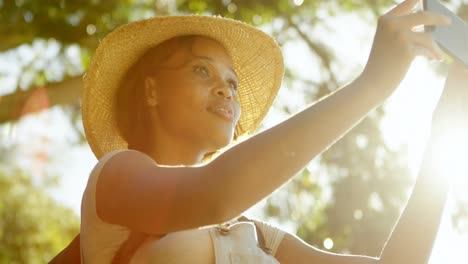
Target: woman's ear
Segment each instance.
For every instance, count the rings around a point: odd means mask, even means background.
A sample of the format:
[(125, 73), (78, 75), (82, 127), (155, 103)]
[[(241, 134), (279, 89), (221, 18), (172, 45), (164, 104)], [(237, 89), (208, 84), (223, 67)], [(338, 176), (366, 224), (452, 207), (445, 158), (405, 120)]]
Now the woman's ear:
[(158, 104), (157, 93), (157, 80), (152, 77), (146, 77), (145, 80), (145, 86), (144, 88), (145, 92), (145, 96), (146, 102), (148, 106), (155, 106)]

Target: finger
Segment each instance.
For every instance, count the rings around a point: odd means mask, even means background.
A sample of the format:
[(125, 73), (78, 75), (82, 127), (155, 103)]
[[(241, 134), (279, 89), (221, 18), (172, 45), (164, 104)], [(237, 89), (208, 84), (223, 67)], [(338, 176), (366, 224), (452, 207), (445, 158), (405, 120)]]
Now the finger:
[(389, 11), (388, 14), (393, 15), (399, 16), (411, 13), (412, 9), (421, 1), (419, 0), (405, 0), (405, 1), (399, 4)]
[(412, 52), (413, 56), (418, 57), (424, 57), (431, 61), (439, 61), (439, 57), (438, 59), (434, 54), (424, 47), (419, 45), (413, 45), (412, 48)]
[(459, 71), (460, 72), (464, 72), (466, 75), (468, 72), (468, 67), (464, 64), (458, 60), (454, 60), (451, 66), (451, 69), (455, 69)]
[(445, 54), (429, 33), (419, 33), (418, 35), (414, 36), (414, 43), (424, 48), (426, 57), (434, 59), (434, 60), (443, 61), (445, 57)]
[(422, 25), (431, 26), (438, 26), (447, 25), (451, 23), (451, 19), (449, 17), (431, 12), (425, 11), (421, 11), (419, 12), (413, 13), (408, 15), (402, 16), (399, 19), (402, 24), (407, 26), (411, 28)]
[(412, 43), (413, 54), (416, 56), (424, 56), (430, 59), (443, 60), (444, 56), (444, 53), (433, 39), (431, 33), (416, 33), (412, 32), (410, 36), (410, 40), (413, 44)]

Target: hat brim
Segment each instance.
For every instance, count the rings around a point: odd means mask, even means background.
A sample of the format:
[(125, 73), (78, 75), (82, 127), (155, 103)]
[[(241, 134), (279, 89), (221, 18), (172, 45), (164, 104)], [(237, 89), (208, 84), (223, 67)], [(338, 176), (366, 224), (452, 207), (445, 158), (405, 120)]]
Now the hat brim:
[(238, 75), (239, 83), (238, 98), (242, 113), (236, 128), (237, 135), (254, 132), (267, 113), (273, 102), (281, 85), (284, 71), (283, 59), (280, 48), (272, 37), (258, 29), (240, 21), (220, 17), (191, 15), (192, 16), (180, 16), (158, 17), (130, 23), (120, 27), (107, 35), (101, 42), (96, 50), (87, 73), (84, 78), (84, 88), (82, 100), (82, 112), (84, 129), (90, 147), (98, 159), (107, 153), (119, 149), (126, 149), (128, 145), (118, 132), (116, 123), (115, 112), (116, 105), (115, 96), (119, 83), (127, 71), (139, 58), (148, 49), (174, 37), (186, 35), (200, 35), (214, 39), (224, 46), (232, 59), (234, 69)]

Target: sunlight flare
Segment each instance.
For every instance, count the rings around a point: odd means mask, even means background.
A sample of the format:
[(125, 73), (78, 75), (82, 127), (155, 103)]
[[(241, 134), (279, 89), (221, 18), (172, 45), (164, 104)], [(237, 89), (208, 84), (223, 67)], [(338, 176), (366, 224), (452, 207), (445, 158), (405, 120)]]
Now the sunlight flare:
[(468, 119), (466, 123), (451, 124), (449, 128), (448, 126), (440, 137), (439, 142), (436, 146), (436, 152), (438, 156), (436, 164), (433, 164), (434, 168), (441, 172), (441, 177), (448, 177), (452, 184), (452, 188), (456, 195), (468, 201), (468, 123)]

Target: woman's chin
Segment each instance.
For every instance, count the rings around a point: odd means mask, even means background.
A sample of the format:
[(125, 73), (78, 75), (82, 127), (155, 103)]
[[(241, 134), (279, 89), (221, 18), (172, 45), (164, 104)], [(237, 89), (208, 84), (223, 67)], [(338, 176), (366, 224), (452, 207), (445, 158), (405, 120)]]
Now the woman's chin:
[(232, 141), (232, 137), (219, 137), (212, 141), (211, 142), (209, 150), (213, 152), (217, 151), (228, 146)]

